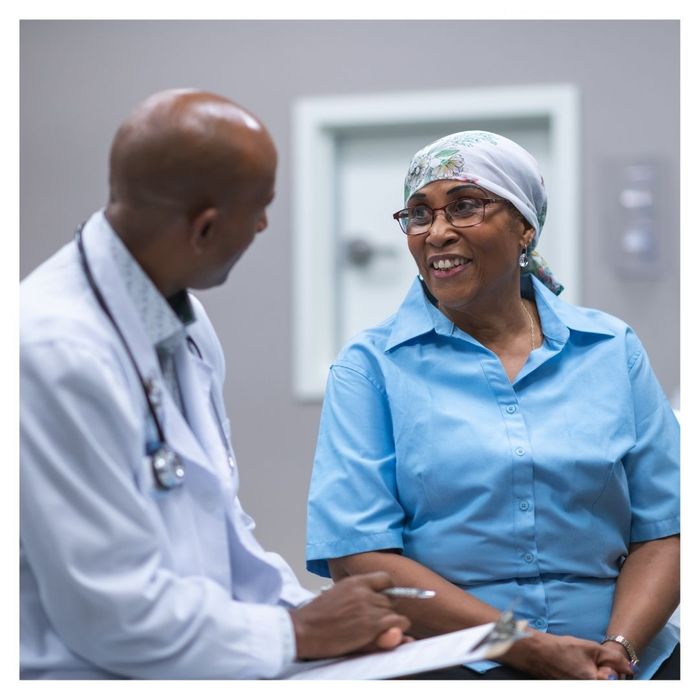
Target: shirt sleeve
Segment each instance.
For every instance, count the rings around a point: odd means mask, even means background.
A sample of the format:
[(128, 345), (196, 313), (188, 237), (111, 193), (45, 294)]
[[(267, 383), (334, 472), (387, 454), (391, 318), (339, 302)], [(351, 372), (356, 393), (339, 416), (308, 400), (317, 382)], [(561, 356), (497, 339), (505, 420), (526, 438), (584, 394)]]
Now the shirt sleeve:
[(634, 447), (628, 452), (623, 461), (627, 476), (632, 507), (631, 542), (639, 542), (665, 537), (680, 533), (679, 471), (680, 465), (680, 430), (678, 422), (651, 367), (647, 354), (636, 335), (630, 331), (627, 338), (628, 354), (628, 366), (633, 398), (636, 439)]
[(21, 418), (20, 522), (22, 546), (37, 583), (41, 603), (53, 628), (71, 651), (98, 667), (121, 676), (136, 678), (255, 678), (277, 676), (294, 656), (294, 638), (289, 613), (282, 606), (245, 603), (232, 600), (229, 591), (204, 575), (179, 576), (164, 560), (167, 536), (153, 510), (149, 495), (140, 491), (133, 476), (134, 464), (141, 465), (143, 444), (142, 409), (128, 392), (114, 362), (100, 357), (99, 348), (47, 341), (21, 348)]
[(325, 394), (309, 495), (306, 556), (308, 570), (322, 576), (330, 576), (326, 560), (351, 554), (382, 549), (403, 549), (402, 531), (405, 514), (397, 496), (394, 443), (391, 418), (387, 397), (380, 385), (361, 369), (336, 363), (331, 368)]

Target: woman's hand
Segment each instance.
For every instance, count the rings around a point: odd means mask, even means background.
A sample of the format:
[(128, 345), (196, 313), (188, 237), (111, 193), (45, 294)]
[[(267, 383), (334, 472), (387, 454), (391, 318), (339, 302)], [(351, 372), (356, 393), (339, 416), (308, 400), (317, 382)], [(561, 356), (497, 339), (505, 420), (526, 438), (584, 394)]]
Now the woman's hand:
[[(630, 669), (626, 675), (618, 675), (619, 680), (632, 676), (639, 668), (632, 666), (628, 656), (621, 645), (615, 642), (607, 642), (599, 645), (601, 649), (610, 654), (621, 659), (623, 663), (627, 663)], [(599, 664), (600, 662), (598, 679), (606, 680), (611, 678), (616, 672), (613, 667), (607, 663), (607, 656), (600, 655)]]
[(569, 636), (562, 636), (532, 631), (531, 636), (514, 644), (512, 648), (497, 660), (523, 671), (536, 678), (549, 679), (590, 679), (607, 680), (613, 677), (621, 679), (633, 675), (629, 661), (623, 649), (611, 644), (602, 645), (591, 641)]

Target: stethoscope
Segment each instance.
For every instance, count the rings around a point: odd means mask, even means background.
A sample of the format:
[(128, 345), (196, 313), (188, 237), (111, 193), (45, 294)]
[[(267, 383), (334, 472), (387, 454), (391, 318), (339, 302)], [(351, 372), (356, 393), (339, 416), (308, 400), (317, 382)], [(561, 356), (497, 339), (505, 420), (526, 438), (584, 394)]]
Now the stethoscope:
[[(140, 382), (158, 438), (147, 441), (146, 454), (150, 457), (153, 476), (158, 487), (163, 490), (170, 490), (182, 486), (185, 476), (185, 469), (179, 457), (167, 443), (161, 421), (158, 416), (158, 410), (162, 404), (161, 390), (153, 380), (145, 379), (140, 371), (132, 351), (124, 335), (112, 314), (95, 280), (89, 265), (82, 238), (82, 232), (85, 224), (84, 222), (77, 227), (75, 238), (83, 270), (89, 285), (98, 303), (117, 333), (128, 355)], [(222, 425), (218, 410), (214, 405), (219, 431), (227, 454), (229, 469), (235, 470), (235, 461)], [(202, 354), (194, 340), (188, 335), (187, 340), (188, 348), (202, 358)]]

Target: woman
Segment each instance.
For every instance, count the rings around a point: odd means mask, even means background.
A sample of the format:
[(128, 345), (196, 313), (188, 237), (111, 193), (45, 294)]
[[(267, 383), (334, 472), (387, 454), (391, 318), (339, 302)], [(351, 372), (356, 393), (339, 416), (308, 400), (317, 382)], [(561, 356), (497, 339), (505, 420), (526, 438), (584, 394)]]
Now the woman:
[(435, 599), (403, 602), (400, 610), (412, 619), (412, 635), (427, 636), (488, 622), (510, 605), (528, 623), (530, 636), (516, 643), (500, 660), (448, 671), (443, 677), (488, 678), (647, 678), (678, 674), (679, 642), (666, 622), (679, 602), (679, 427), (637, 337), (623, 322), (599, 311), (572, 306), (556, 296), (561, 290), (535, 249), (547, 213), (544, 184), (533, 157), (514, 142), (493, 133), (472, 131), (448, 135), (416, 153), (405, 180), (405, 208), (395, 214), (420, 272), (395, 316), (351, 340), (330, 369), (309, 496), (307, 569), (336, 579), (376, 569), (389, 570), (397, 584), (435, 589)]

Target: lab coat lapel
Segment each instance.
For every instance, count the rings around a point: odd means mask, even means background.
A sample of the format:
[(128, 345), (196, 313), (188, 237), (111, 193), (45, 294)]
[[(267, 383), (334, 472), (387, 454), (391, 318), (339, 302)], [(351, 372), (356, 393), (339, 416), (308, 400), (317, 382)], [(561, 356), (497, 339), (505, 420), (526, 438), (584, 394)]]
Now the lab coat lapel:
[(154, 381), (162, 390), (162, 407), (160, 416), (167, 443), (184, 460), (197, 465), (208, 471), (212, 471), (207, 455), (181, 414), (174, 401), (166, 389), (156, 353), (129, 298), (123, 283), (110, 257), (107, 242), (108, 233), (100, 224), (101, 214), (97, 213), (89, 220), (83, 230), (83, 240), (87, 258), (94, 278), (132, 353), (142, 377)]
[[(210, 473), (214, 473), (210, 460), (199, 439), (183, 416), (168, 392), (164, 392), (163, 412), (162, 416), (163, 428), (167, 442), (176, 453), (189, 462)], [(183, 391), (183, 403), (189, 407), (188, 400)]]
[(208, 455), (212, 466), (217, 473), (224, 498), (228, 501), (227, 509), (229, 514), (227, 525), (232, 531), (228, 541), (228, 548), (232, 569), (237, 572), (235, 579), (231, 581), (233, 594), (237, 600), (256, 602), (278, 600), (282, 587), (282, 579), (246, 525), (247, 520), (237, 499), (238, 479), (235, 463), (229, 465), (224, 432), (214, 408), (212, 388), (214, 371), (210, 364), (187, 349), (183, 343), (176, 352), (175, 359), (183, 402), (187, 408), (188, 422)]
[(216, 473), (227, 463), (222, 434), (219, 429), (218, 421), (212, 410), (211, 395), (213, 370), (209, 364), (195, 355), (182, 342), (175, 354), (175, 360), (180, 389), (187, 416), (187, 423), (196, 437), (201, 448), (208, 457), (209, 468)]

